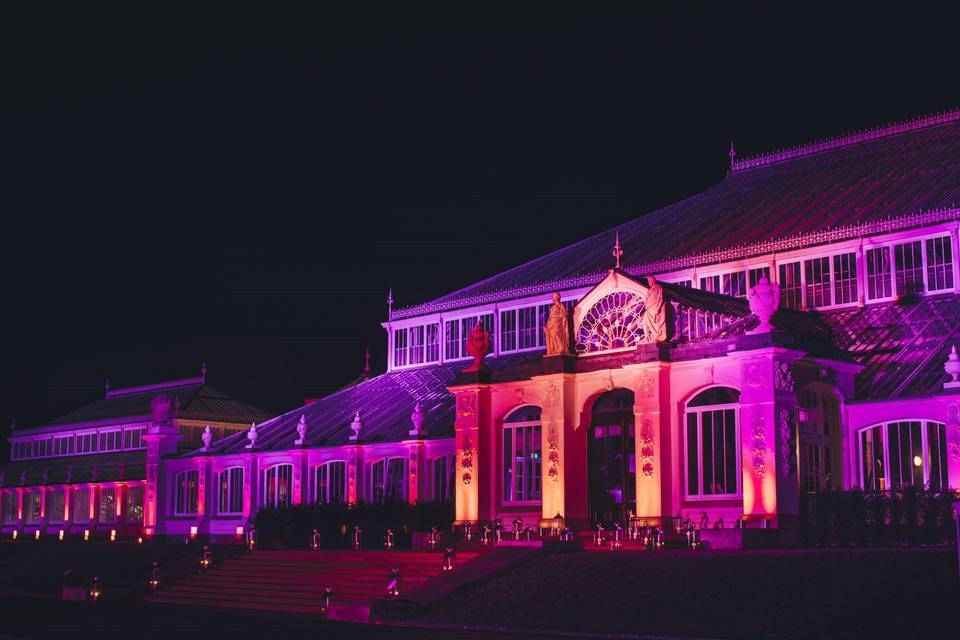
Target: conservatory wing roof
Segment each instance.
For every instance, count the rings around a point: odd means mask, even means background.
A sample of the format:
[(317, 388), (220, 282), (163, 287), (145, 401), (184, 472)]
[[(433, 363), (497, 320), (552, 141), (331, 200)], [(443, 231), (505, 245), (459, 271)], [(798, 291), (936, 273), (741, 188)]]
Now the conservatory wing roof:
[(703, 192), (426, 303), (393, 312), (396, 319), (498, 299), (528, 295), (533, 286), (548, 292), (555, 283), (558, 288), (589, 286), (601, 280), (612, 263), (611, 250), (618, 232), (626, 271), (632, 274), (664, 272), (663, 262), (726, 250), (738, 251), (739, 247), (881, 221), (954, 206), (960, 197), (960, 111), (957, 111), (752, 159), (737, 162), (724, 180)]
[(99, 482), (133, 481), (144, 480), (146, 455), (144, 450), (44, 458), (9, 462), (2, 465), (2, 481), (0, 485), (4, 488), (24, 486), (54, 485)]

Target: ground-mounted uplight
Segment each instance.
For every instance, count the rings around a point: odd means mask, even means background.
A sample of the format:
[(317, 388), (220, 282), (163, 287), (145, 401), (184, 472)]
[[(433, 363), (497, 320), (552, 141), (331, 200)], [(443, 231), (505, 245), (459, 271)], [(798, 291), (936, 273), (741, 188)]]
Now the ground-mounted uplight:
[(159, 574), (159, 566), (157, 561), (152, 562), (151, 577), (148, 582), (148, 583), (152, 591), (156, 591), (158, 588), (160, 583)]
[(142, 544), (143, 542), (143, 538), (142, 536), (138, 536), (137, 541), (138, 544)]
[(453, 569), (454, 557), (455, 556), (454, 551), (452, 547), (447, 547), (443, 557), (442, 563), (441, 567), (443, 571), (450, 571)]

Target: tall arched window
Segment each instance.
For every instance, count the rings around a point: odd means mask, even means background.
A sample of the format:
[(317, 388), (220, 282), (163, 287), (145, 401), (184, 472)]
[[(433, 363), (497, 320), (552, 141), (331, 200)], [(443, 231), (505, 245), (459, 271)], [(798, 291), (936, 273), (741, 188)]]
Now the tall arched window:
[(740, 469), (739, 425), (739, 391), (726, 387), (714, 387), (701, 392), (686, 405), (686, 422), (687, 496), (692, 497), (734, 497), (739, 495)]
[(370, 498), (372, 502), (380, 504), (386, 502), (402, 500), (406, 498), (406, 457), (391, 457), (382, 459), (371, 465), (371, 491)]
[(320, 465), (314, 468), (314, 491), (313, 495), (315, 504), (340, 503), (345, 502), (345, 495), (346, 461), (332, 461)]
[(278, 464), (268, 469), (264, 475), (264, 480), (262, 505), (267, 508), (279, 509), (288, 507), (291, 503), (292, 483), (293, 468), (291, 464)]
[(945, 425), (935, 421), (905, 420), (874, 425), (861, 430), (859, 434), (860, 461), (860, 479), (864, 489), (882, 491), (909, 486), (924, 486), (934, 491), (940, 491), (948, 487), (946, 433)]
[(541, 500), (541, 408), (534, 406), (525, 406), (514, 411), (504, 420), (502, 441), (503, 461), (503, 502), (535, 502)]
[(218, 513), (222, 515), (233, 515), (242, 513), (243, 509), (244, 487), (244, 469), (240, 467), (233, 467), (221, 471), (218, 475)]

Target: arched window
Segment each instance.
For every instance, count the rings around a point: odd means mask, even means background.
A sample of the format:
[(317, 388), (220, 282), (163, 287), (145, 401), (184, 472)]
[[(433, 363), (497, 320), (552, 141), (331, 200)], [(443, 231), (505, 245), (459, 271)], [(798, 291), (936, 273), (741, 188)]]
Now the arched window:
[(372, 502), (379, 504), (386, 502), (404, 500), (406, 496), (406, 457), (391, 457), (382, 459), (371, 465), (371, 489), (370, 498)]
[(643, 323), (644, 303), (639, 294), (626, 291), (615, 291), (598, 300), (583, 317), (577, 330), (576, 341), (576, 349), (578, 353), (592, 353), (637, 347), (644, 340)]
[(291, 464), (278, 464), (268, 469), (264, 475), (263, 495), (262, 504), (265, 508), (279, 509), (288, 507), (291, 503), (292, 483), (293, 468)]
[(882, 491), (909, 486), (927, 487), (934, 492), (948, 488), (946, 434), (945, 424), (933, 421), (907, 420), (874, 425), (859, 431), (860, 477), (864, 490)]
[(346, 488), (346, 461), (332, 461), (320, 465), (314, 468), (314, 491), (313, 496), (315, 504), (341, 503), (345, 502)]
[(701, 392), (687, 404), (686, 411), (687, 495), (691, 497), (734, 497), (739, 495), (740, 467), (739, 424), (739, 391), (726, 387), (714, 387)]
[(504, 420), (502, 441), (503, 461), (503, 501), (508, 503), (541, 501), (541, 408), (534, 406), (525, 406), (514, 411)]
[(240, 467), (232, 467), (219, 472), (217, 481), (218, 493), (218, 513), (222, 515), (234, 515), (243, 513), (244, 487), (244, 469)]
[[(189, 470), (178, 473), (175, 478), (174, 499), (174, 515), (195, 515), (198, 510), (199, 470)], [(110, 507), (105, 506), (101, 490), (101, 520), (105, 512), (113, 512)], [(112, 495), (110, 501), (112, 506)]]

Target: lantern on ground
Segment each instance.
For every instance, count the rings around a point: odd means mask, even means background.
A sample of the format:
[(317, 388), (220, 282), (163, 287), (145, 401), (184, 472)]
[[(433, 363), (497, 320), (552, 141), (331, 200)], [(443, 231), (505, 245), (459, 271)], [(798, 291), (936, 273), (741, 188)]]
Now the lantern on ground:
[(516, 518), (513, 522), (513, 526), (514, 540), (519, 541), (521, 536), (523, 523), (522, 519)]
[(682, 513), (678, 512), (673, 518), (673, 527), (675, 532), (680, 533), (681, 529), (682, 521), (683, 518)]
[(428, 531), (427, 539), (428, 545), (432, 550), (436, 548), (439, 542), (439, 533), (437, 527), (433, 527), (429, 533)]
[(315, 528), (312, 532), (310, 545), (312, 550), (318, 551), (320, 546), (320, 534), (319, 530)]
[(564, 527), (564, 519), (562, 515), (558, 512), (552, 519), (551, 530), (551, 535), (556, 537), (560, 535), (560, 533)]
[(99, 577), (94, 577), (92, 582), (88, 593), (90, 600), (94, 602), (98, 602), (102, 596), (102, 592), (101, 585)]
[(447, 547), (443, 557), (442, 563), (441, 567), (443, 571), (451, 571), (453, 568), (453, 563), (455, 554), (452, 547)]
[(354, 550), (360, 550), (362, 543), (362, 530), (359, 525), (355, 525), (352, 536), (352, 544)]
[(90, 537), (90, 530), (84, 530), (83, 537), (84, 542), (89, 541)]
[(465, 522), (463, 528), (464, 540), (468, 542), (472, 540), (472, 526), (470, 522)]
[(202, 569), (209, 569), (212, 565), (212, 553), (208, 545), (204, 545), (202, 549), (200, 564)]
[(58, 539), (59, 541), (63, 541), (65, 536), (65, 531), (62, 529), (60, 529), (58, 533)]
[(502, 541), (503, 531), (504, 527), (501, 519), (497, 518), (494, 523), (494, 540), (495, 544), (496, 544)]
[(629, 520), (628, 527), (628, 538), (631, 540), (638, 540), (639, 536), (639, 528), (637, 519), (635, 516), (631, 516)]
[(12, 532), (12, 540), (17, 540), (18, 536), (18, 530), (14, 529)]
[(40, 537), (40, 531), (41, 530), (37, 529), (34, 536), (35, 540), (39, 541)]
[(238, 540), (243, 540), (244, 536), (244, 527), (240, 526), (237, 526), (235, 530), (235, 538)]
[(481, 543), (483, 546), (487, 546), (491, 544), (491, 528), (487, 525), (483, 525), (483, 529), (481, 537)]
[(142, 544), (143, 542), (143, 537), (141, 536), (137, 538), (137, 542), (138, 544)]
[(390, 576), (387, 587), (387, 597), (395, 598), (399, 596), (400, 579), (401, 579), (400, 573), (398, 569), (394, 568)]
[(595, 546), (603, 546), (604, 542), (604, 528), (601, 523), (597, 523), (596, 529), (594, 533), (594, 542)]
[(384, 545), (386, 550), (392, 550), (394, 546), (394, 532), (388, 528), (385, 533), (384, 538)]
[(257, 542), (257, 532), (255, 526), (251, 526), (248, 530), (246, 536), (246, 545), (248, 552), (254, 552), (256, 548)]
[(571, 528), (564, 526), (560, 532), (560, 540), (563, 542), (573, 542), (573, 532)]
[(152, 563), (151, 576), (148, 583), (152, 591), (156, 591), (158, 589), (160, 581), (159, 576), (159, 569), (158, 562), (155, 561)]
[(198, 532), (198, 527), (196, 526), (191, 526), (189, 530), (189, 540), (193, 540), (197, 538)]
[(616, 523), (613, 531), (613, 535), (611, 541), (611, 549), (618, 549), (622, 548), (623, 544), (623, 529), (620, 523)]
[(528, 542), (532, 540), (532, 530), (529, 526), (524, 529), (523, 533), (524, 537), (524, 540)]
[(658, 527), (654, 527), (652, 537), (653, 545), (653, 549), (656, 551), (662, 550), (664, 546), (664, 532), (662, 528)]
[(110, 532), (110, 541), (112, 542), (116, 541), (117, 537), (117, 530), (115, 529), (111, 529)]
[(333, 588), (329, 586), (324, 588), (320, 603), (321, 613), (322, 614), (326, 615), (332, 602), (334, 594)]

